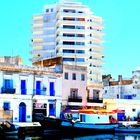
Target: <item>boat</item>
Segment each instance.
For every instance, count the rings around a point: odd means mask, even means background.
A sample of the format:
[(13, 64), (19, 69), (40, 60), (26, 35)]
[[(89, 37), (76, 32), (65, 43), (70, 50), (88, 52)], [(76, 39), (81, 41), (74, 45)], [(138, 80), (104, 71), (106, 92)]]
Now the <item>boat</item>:
[(7, 135), (13, 135), (18, 134), (19, 126), (18, 125), (14, 125), (14, 124), (8, 121), (3, 121), (5, 122), (1, 122), (0, 125), (2, 134)]
[(71, 110), (63, 112), (62, 118), (51, 117), (46, 117), (42, 114), (38, 114), (34, 115), (34, 120), (40, 122), (41, 125), (44, 130), (44, 132), (48, 133), (56, 131), (61, 131), (65, 133), (69, 133), (82, 134), (80, 133), (88, 134), (103, 133), (114, 132), (115, 128), (119, 126), (119, 123), (115, 122), (116, 123), (111, 122), (110, 124), (110, 114), (111, 112), (106, 110), (98, 111), (98, 112), (94, 110), (89, 109), (87, 110)]
[(42, 129), (46, 131), (46, 130), (50, 132), (50, 131), (59, 130), (60, 130), (62, 119), (54, 117), (55, 116), (51, 116), (47, 117), (45, 116), (41, 113), (37, 113), (33, 115), (33, 121), (39, 122), (41, 124), (42, 128)]
[(88, 133), (90, 134), (99, 133), (111, 133), (115, 132), (115, 127), (116, 129), (119, 125), (119, 123), (110, 123), (109, 119), (109, 115), (107, 114), (88, 114), (87, 112), (85, 113), (80, 113), (79, 115), (79, 119), (70, 121), (62, 121), (61, 125), (64, 130), (70, 130), (74, 133), (86, 133), (84, 134)]
[(138, 124), (131, 124), (129, 125), (122, 125), (116, 128), (115, 127), (115, 132), (120, 133), (140, 133), (140, 125)]

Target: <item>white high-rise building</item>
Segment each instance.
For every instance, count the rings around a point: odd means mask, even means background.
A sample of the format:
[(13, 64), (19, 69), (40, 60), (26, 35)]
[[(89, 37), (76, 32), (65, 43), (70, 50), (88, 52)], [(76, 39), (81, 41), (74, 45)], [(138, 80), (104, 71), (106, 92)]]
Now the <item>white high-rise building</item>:
[[(58, 57), (62, 57), (63, 64), (75, 65), (80, 66), (87, 66), (87, 81), (88, 97), (91, 98), (101, 96), (98, 95), (102, 88), (102, 77), (101, 75), (103, 62), (102, 60), (103, 56), (102, 51), (104, 48), (102, 45), (103, 41), (102, 37), (103, 35), (102, 28), (103, 30), (102, 18), (94, 15), (91, 11), (88, 6), (84, 5), (80, 2), (64, 0), (51, 5), (46, 5), (43, 10), (43, 13), (34, 15), (33, 17), (32, 30), (32, 41), (31, 45), (33, 50), (31, 51), (32, 57), (31, 61), (33, 63), (43, 59), (50, 59)], [(101, 98), (103, 97), (98, 97)]]

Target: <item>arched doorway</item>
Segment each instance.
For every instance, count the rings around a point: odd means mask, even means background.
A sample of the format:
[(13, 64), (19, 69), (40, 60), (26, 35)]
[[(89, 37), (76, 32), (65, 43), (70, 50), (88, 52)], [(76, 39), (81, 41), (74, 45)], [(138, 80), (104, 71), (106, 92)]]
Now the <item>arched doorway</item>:
[(19, 104), (19, 122), (26, 122), (26, 104), (22, 102)]

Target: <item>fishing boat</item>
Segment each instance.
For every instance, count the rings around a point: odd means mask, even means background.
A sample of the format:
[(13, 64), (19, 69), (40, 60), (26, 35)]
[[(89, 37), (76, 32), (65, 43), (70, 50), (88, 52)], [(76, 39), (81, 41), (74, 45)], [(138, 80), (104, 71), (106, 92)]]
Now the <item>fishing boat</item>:
[(64, 130), (68, 129), (72, 131), (80, 134), (81, 133), (105, 133), (109, 132), (110, 133), (114, 132), (115, 128), (119, 126), (119, 123), (110, 123), (109, 117), (110, 118), (109, 114), (93, 114), (93, 113), (91, 114), (87, 112), (85, 113), (80, 113), (79, 115), (79, 119), (70, 121), (62, 121), (61, 125)]
[[(39, 121), (45, 131), (45, 132), (56, 131), (62, 131), (65, 133), (71, 133), (82, 134), (80, 133), (88, 134), (101, 133), (114, 132), (115, 128), (119, 126), (119, 123), (115, 122), (111, 122), (110, 124), (110, 113), (112, 113), (112, 112), (105, 110), (96, 111), (92, 109), (85, 109), (87, 110), (81, 109), (83, 110), (71, 110), (63, 112), (63, 118), (61, 114), (61, 118), (51, 117), (46, 117), (40, 114), (39, 114), (33, 117), (36, 118), (35, 121)], [(41, 116), (38, 116), (39, 115)]]

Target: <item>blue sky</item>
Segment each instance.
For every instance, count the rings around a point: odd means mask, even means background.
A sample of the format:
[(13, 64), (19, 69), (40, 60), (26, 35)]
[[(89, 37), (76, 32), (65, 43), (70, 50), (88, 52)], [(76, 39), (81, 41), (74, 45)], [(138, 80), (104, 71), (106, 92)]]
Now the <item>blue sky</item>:
[[(104, 55), (105, 55), (104, 64), (104, 74), (108, 74), (111, 73), (115, 78), (118, 74), (122, 74), (125, 78), (131, 76), (132, 71), (136, 69), (140, 64), (140, 35), (140, 0), (81, 0), (83, 3), (88, 5), (95, 14), (95, 15), (103, 17), (104, 23), (103, 21), (105, 35), (104, 38), (105, 41), (103, 45), (105, 46)], [(31, 27), (31, 21), (32, 23), (31, 15), (42, 12), (42, 9), (45, 4), (50, 4), (56, 2), (56, 0), (6, 0), (2, 1), (2, 0), (0, 2), (0, 45), (1, 49), (0, 54), (1, 56), (6, 55), (10, 56), (11, 55), (21, 55), (24, 60), (24, 64), (31, 64), (29, 61), (30, 56), (29, 52), (31, 49), (30, 45), (31, 31), (30, 33)]]

